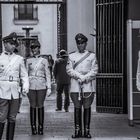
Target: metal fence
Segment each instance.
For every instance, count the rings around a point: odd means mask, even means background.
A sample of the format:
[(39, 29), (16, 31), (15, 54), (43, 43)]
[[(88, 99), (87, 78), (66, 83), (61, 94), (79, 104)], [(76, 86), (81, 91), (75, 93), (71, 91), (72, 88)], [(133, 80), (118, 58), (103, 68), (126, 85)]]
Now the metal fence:
[(123, 100), (123, 84), (124, 86), (123, 75), (123, 44), (124, 18), (123, 20), (124, 12), (123, 10), (124, 6), (123, 0), (97, 0), (96, 3), (96, 12), (97, 38), (97, 47), (96, 49), (97, 57), (99, 64), (99, 72), (97, 76), (97, 112), (102, 112), (123, 113)]
[(62, 49), (68, 50), (67, 49), (67, 5), (65, 0), (65, 3), (62, 4), (58, 4), (57, 7), (57, 52), (58, 52)]
[(0, 0), (0, 3), (39, 3), (37, 4), (41, 3), (42, 5), (42, 3), (51, 4), (55, 4), (62, 3), (66, 0)]

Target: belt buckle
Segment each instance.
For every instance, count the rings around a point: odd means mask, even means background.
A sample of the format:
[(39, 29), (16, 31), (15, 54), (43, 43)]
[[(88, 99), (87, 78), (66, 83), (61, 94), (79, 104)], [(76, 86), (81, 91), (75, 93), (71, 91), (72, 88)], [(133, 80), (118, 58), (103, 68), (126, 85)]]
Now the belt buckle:
[(9, 76), (9, 82), (12, 82), (13, 80), (13, 76)]

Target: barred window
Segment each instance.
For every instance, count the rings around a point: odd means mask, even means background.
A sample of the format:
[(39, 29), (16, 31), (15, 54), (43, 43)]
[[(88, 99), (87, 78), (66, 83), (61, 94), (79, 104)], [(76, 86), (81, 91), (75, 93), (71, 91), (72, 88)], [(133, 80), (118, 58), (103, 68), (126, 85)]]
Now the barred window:
[(18, 15), (20, 16), (18, 16), (20, 20), (32, 20), (33, 18), (33, 4), (18, 4)]

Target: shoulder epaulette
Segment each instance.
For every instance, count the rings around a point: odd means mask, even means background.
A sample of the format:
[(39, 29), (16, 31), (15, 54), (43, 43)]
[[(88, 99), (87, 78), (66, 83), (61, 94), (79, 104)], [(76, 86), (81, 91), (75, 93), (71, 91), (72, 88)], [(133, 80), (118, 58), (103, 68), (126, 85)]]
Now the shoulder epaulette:
[(94, 53), (96, 52), (90, 51), (87, 52)]
[(74, 52), (70, 52), (69, 54), (75, 53), (77, 51), (72, 51)]
[(48, 60), (48, 55), (38, 55), (41, 57)]

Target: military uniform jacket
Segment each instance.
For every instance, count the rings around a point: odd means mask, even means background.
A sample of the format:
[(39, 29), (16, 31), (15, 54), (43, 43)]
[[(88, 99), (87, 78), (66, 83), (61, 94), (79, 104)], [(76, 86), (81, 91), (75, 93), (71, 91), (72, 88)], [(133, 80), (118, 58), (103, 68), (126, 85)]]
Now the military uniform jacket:
[(10, 100), (11, 98), (15, 99), (19, 99), (17, 98), (21, 97), (20, 94), (21, 91), (20, 82), (22, 83), (22, 88), (26, 90), (27, 92), (29, 89), (29, 83), (28, 74), (25, 66), (24, 59), (24, 58), (20, 56), (13, 53), (14, 54), (9, 55), (3, 52), (0, 56), (0, 98), (5, 99), (6, 99)]
[(94, 53), (90, 53), (90, 55), (86, 58), (78, 65), (77, 66), (76, 68), (73, 68), (74, 64), (78, 61), (89, 52), (87, 50), (83, 53), (75, 52), (70, 54), (69, 56), (69, 60), (66, 68), (67, 70), (68, 75), (71, 77), (71, 81), (70, 92), (79, 92), (80, 90), (79, 84), (78, 82), (78, 78), (84, 77), (85, 78), (87, 82), (83, 84), (83, 92), (95, 92), (95, 77), (97, 73), (98, 68), (96, 58)]
[(48, 66), (49, 66), (48, 63), (47, 59), (43, 58), (40, 56), (37, 56), (29, 58), (27, 60), (27, 66), (29, 78), (29, 89), (36, 90), (40, 90), (48, 88), (52, 88), (51, 87), (50, 72)]

